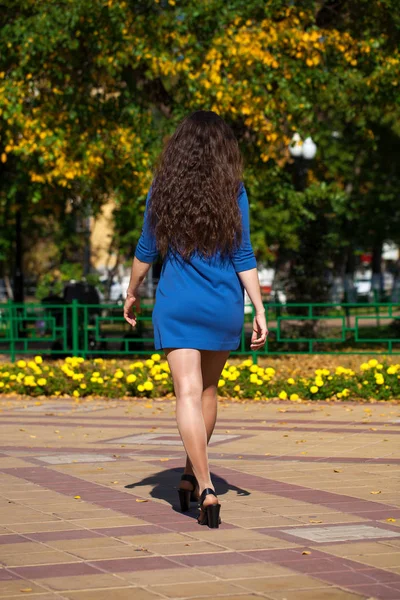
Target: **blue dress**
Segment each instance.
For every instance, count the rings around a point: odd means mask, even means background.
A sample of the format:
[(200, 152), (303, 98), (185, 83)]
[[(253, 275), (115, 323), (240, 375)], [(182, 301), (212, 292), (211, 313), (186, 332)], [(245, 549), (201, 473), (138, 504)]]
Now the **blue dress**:
[[(241, 333), (244, 322), (244, 287), (237, 273), (257, 267), (256, 261), (250, 239), (249, 222), (249, 205), (245, 187), (242, 181), (239, 192), (238, 201), (241, 213), (243, 230), (242, 243), (231, 259), (222, 260), (219, 252), (207, 260), (196, 253), (188, 263), (176, 258), (169, 251), (165, 257), (156, 291), (152, 318), (154, 330), (154, 345), (156, 350), (164, 348), (189, 348), (209, 350), (236, 350), (240, 344)], [(147, 210), (151, 187), (147, 197), (142, 232), (134, 254), (141, 262), (153, 263), (158, 256), (155, 237), (151, 233), (148, 225)]]

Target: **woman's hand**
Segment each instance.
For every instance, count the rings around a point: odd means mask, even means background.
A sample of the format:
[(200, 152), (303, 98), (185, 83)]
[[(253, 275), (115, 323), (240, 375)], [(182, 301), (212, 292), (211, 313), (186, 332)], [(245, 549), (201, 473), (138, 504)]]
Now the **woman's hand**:
[(251, 338), (251, 342), (250, 346), (251, 350), (257, 350), (265, 344), (268, 333), (268, 331), (266, 323), (265, 312), (255, 314), (253, 321), (253, 330)]
[(137, 322), (136, 313), (140, 312), (140, 298), (137, 293), (135, 296), (129, 293), (128, 294), (124, 304), (123, 315), (126, 321), (133, 327), (135, 327)]

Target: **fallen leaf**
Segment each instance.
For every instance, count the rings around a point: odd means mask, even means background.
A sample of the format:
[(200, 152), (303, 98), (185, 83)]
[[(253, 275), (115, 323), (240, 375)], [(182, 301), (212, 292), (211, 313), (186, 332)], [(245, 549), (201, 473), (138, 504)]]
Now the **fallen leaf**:
[(324, 522), (322, 520), (310, 519), (309, 522), (312, 523), (320, 523)]
[(28, 593), (33, 591), (32, 588), (23, 588), (19, 590), (21, 591), (19, 592)]
[(137, 498), (136, 501), (137, 502), (141, 503), (144, 502), (148, 502), (148, 500), (146, 499), (141, 499)]
[(371, 491), (370, 494), (375, 494), (373, 495), (381, 494), (381, 491)]
[(225, 433), (231, 433), (231, 430), (225, 430)]
[(98, 471), (103, 470), (105, 469), (102, 467), (98, 467), (97, 470), (100, 470)]
[(309, 551), (304, 551), (303, 550), (302, 555), (309, 555), (312, 553)]
[(333, 472), (338, 473), (343, 472), (339, 469), (334, 469)]
[(119, 458), (121, 456), (117, 454), (113, 454), (114, 459), (115, 458)]
[(23, 428), (20, 428), (19, 431), (23, 432), (27, 431)]
[(73, 497), (75, 498), (73, 499), (80, 499), (82, 498), (78, 495)]
[(271, 456), (271, 453), (266, 453), (263, 455), (267, 456)]
[(244, 457), (242, 456), (238, 456), (238, 459), (242, 459)]
[(114, 481), (111, 483), (116, 484), (120, 483), (118, 482), (120, 481)]
[(160, 458), (161, 463), (162, 462), (165, 462), (171, 460), (168, 458)]
[(60, 433), (60, 431), (58, 430), (54, 430), (54, 433)]
[(377, 428), (372, 427), (370, 428), (368, 429), (372, 431), (377, 431)]
[(386, 521), (389, 522), (396, 522), (396, 519), (392, 518), (387, 518)]
[(36, 438), (38, 436), (35, 435), (31, 435), (28, 437), (32, 438)]

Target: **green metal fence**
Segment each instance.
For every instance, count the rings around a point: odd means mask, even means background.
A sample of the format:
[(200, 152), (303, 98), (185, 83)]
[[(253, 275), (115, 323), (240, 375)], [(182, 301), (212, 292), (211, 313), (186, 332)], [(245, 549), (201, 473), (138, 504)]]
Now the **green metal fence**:
[[(8, 355), (13, 362), (18, 355), (39, 354), (60, 357), (73, 355), (86, 357), (97, 356), (126, 356), (150, 354), (154, 352), (152, 323), (151, 319), (152, 303), (143, 301), (136, 328), (132, 328), (124, 319), (122, 305), (108, 304), (95, 305), (83, 304), (74, 301), (70, 304), (19, 304), (10, 302), (0, 305), (0, 353)], [(254, 312), (246, 315), (239, 348), (231, 355), (252, 355), (255, 363), (258, 356), (286, 354), (329, 354), (333, 353), (362, 354), (381, 353), (400, 354), (400, 303), (353, 304), (349, 303), (339, 304), (269, 303), (265, 305), (269, 333), (266, 345), (260, 352), (249, 352)], [(229, 319), (229, 305), (225, 316)]]

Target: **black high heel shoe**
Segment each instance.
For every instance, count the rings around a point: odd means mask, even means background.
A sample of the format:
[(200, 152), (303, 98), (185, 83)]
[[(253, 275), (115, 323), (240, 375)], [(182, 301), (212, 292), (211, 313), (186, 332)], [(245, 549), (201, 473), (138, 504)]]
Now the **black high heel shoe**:
[(188, 474), (184, 474), (181, 476), (181, 480), (189, 481), (193, 486), (193, 490), (187, 490), (182, 488), (178, 488), (178, 492), (180, 501), (181, 511), (184, 512), (188, 511), (190, 507), (190, 501), (194, 502), (198, 500), (198, 497), (194, 494), (195, 490), (198, 485), (197, 479), (194, 475)]
[(208, 525), (209, 528), (218, 528), (221, 521), (219, 514), (221, 506), (219, 503), (215, 504), (211, 504), (204, 507), (203, 504), (205, 499), (207, 495), (211, 494), (217, 497), (214, 490), (210, 488), (205, 488), (201, 494), (199, 501), (198, 508), (203, 510), (203, 517), (198, 516), (198, 523), (201, 525)]

